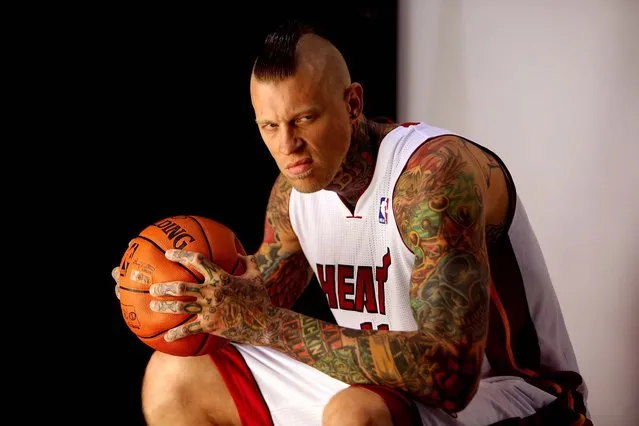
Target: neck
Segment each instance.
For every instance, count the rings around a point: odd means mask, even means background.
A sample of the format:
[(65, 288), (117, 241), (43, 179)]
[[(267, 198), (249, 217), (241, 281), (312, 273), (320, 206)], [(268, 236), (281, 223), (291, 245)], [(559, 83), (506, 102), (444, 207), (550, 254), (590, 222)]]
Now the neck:
[(348, 206), (352, 210), (372, 179), (380, 143), (385, 135), (397, 125), (377, 123), (362, 117), (353, 127), (351, 144), (340, 169), (326, 189), (336, 192)]

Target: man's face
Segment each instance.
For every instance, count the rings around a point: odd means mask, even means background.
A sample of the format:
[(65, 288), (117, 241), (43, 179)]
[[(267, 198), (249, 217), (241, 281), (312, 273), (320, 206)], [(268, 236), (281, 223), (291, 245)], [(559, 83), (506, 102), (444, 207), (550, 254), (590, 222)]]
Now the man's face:
[(263, 82), (251, 79), (251, 96), (257, 122), (262, 138), (281, 171), (299, 192), (313, 192), (325, 188), (332, 180), (340, 168), (350, 145), (351, 133), (351, 125), (344, 93), (345, 88), (326, 90), (328, 85), (313, 79), (310, 71), (300, 69), (294, 76), (279, 82)]

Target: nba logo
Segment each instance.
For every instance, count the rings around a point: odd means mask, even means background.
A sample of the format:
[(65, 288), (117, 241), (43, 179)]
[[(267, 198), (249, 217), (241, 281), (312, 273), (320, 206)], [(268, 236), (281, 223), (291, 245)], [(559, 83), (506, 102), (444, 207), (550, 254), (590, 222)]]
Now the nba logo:
[(379, 223), (385, 224), (388, 223), (388, 198), (386, 197), (381, 197), (380, 201), (379, 212)]

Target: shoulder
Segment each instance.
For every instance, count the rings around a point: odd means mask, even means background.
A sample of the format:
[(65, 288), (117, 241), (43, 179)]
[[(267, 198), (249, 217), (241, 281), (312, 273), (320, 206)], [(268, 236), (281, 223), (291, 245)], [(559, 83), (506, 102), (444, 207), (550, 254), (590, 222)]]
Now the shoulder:
[(428, 187), (437, 187), (439, 181), (433, 179), (437, 177), (450, 179), (454, 176), (458, 176), (462, 171), (468, 173), (481, 173), (481, 166), (472, 152), (468, 141), (459, 136), (451, 134), (445, 134), (424, 140), (410, 155), (401, 173), (399, 180), (425, 180), (424, 184)]
[(410, 155), (396, 183), (393, 195), (393, 211), (402, 237), (412, 249), (415, 245), (417, 240), (436, 238), (442, 234), (442, 226), (448, 226), (454, 223), (462, 226), (483, 221), (483, 202), (486, 192), (486, 181), (482, 179), (480, 166), (467, 146), (468, 142), (459, 136), (447, 134), (427, 139)]
[(288, 202), (289, 202), (293, 187), (281, 172), (276, 178), (273, 184), (270, 192), (269, 201), (269, 206), (273, 205), (277, 205), (281, 207), (286, 206), (286, 210), (288, 210)]
[(271, 190), (266, 211), (266, 227), (275, 230), (280, 233), (293, 233), (290, 221), (289, 208), (290, 199), (293, 188), (289, 181), (280, 173), (275, 180)]
[(287, 178), (280, 172), (275, 179), (272, 188), (272, 193), (285, 194), (290, 195), (293, 188), (291, 184)]

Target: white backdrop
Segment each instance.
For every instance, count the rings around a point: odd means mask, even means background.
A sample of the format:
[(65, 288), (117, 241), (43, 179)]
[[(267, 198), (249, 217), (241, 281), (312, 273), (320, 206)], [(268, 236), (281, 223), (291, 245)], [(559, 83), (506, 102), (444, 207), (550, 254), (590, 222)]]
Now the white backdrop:
[(611, 426), (636, 424), (639, 411), (639, 175), (639, 0), (399, 0), (398, 121), (421, 121), (460, 132), (497, 152), (510, 167), (545, 255), (590, 395), (588, 402), (595, 425)]

